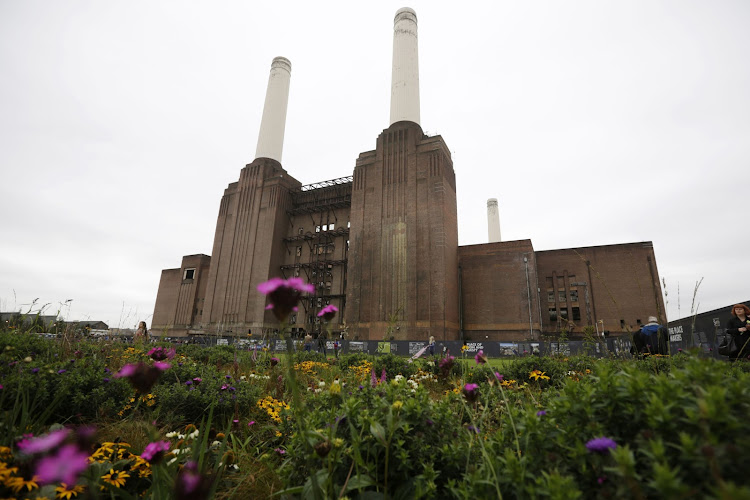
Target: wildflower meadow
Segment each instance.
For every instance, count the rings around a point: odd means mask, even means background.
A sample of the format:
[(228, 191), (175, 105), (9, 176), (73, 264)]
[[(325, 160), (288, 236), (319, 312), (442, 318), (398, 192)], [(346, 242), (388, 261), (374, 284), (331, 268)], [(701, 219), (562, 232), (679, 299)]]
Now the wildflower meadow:
[[(747, 431), (750, 412), (750, 362), (727, 363), (686, 351), (673, 356), (650, 356), (640, 359), (621, 356), (520, 356), (497, 363), (480, 352), (473, 356), (460, 352), (411, 359), (390, 355), (343, 354), (336, 357), (296, 349), (289, 339), (286, 354), (221, 346), (171, 345), (165, 341), (142, 346), (74, 339), (48, 339), (27, 331), (0, 331), (0, 498), (145, 498), (168, 499), (241, 498), (459, 499), (688, 498), (750, 499), (750, 435)], [(258, 286), (282, 326), (309, 286), (297, 279), (275, 279)], [(328, 307), (320, 316), (330, 322), (338, 311)]]

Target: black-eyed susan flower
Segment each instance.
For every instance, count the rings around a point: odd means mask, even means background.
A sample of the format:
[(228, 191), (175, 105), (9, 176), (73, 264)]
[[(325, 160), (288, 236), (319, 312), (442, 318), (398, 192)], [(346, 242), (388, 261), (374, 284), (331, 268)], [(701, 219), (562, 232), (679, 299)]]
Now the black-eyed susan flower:
[(114, 469), (110, 469), (109, 473), (101, 476), (102, 481), (115, 487), (120, 488), (125, 485), (126, 481), (130, 476), (127, 472), (121, 471), (115, 471)]

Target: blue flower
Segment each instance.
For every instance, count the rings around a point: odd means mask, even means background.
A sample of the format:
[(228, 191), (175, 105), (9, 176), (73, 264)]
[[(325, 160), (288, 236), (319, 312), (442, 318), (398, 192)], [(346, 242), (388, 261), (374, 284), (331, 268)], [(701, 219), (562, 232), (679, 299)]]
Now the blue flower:
[(611, 449), (615, 449), (617, 447), (617, 443), (613, 440), (609, 438), (605, 437), (601, 437), (590, 440), (585, 444), (586, 448), (591, 452), (600, 453), (604, 454), (609, 453)]

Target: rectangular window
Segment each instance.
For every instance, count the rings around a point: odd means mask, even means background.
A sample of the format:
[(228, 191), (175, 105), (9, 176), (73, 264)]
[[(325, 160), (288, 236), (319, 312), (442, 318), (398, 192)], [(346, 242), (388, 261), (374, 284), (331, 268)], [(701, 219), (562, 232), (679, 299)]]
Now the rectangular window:
[(297, 247), (296, 248), (296, 256), (301, 256), (302, 252), (302, 248), (303, 247), (299, 246)]
[(194, 268), (185, 269), (183, 280), (193, 280), (195, 276), (195, 268)]
[(568, 319), (568, 309), (566, 308), (562, 308), (560, 311), (560, 315), (561, 319), (567, 321)]
[(581, 317), (580, 312), (580, 308), (578, 307), (572, 307), (572, 317), (574, 321), (580, 321)]
[(555, 308), (549, 308), (549, 317), (551, 322), (556, 322), (557, 320), (557, 312)]
[(335, 223), (330, 223), (328, 227), (329, 230), (334, 230), (335, 225), (333, 224)]
[(326, 231), (328, 230), (328, 226), (324, 224), (323, 226), (322, 224), (322, 231)]
[(302, 235), (303, 233), (304, 235), (304, 230), (301, 226), (298, 231), (298, 234)]
[(558, 301), (562, 303), (566, 302), (566, 293), (564, 289), (560, 290), (558, 290)]
[(554, 292), (553, 290), (549, 290), (547, 291), (548, 295), (548, 302), (552, 303), (555, 301), (554, 298)]
[(571, 290), (570, 293), (570, 298), (571, 302), (578, 302), (578, 291), (576, 290)]
[(320, 232), (321, 228), (321, 226), (320, 225), (316, 225), (315, 232), (317, 232), (315, 233)]

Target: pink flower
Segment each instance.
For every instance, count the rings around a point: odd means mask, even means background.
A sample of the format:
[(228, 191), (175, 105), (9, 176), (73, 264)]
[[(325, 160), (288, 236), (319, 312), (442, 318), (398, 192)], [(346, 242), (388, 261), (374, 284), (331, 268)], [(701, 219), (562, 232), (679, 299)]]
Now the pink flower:
[(248, 422), (247, 426), (248, 424), (248, 428), (249, 427), (253, 426), (256, 422), (255, 421), (251, 421), (249, 422)]
[(48, 456), (43, 458), (38, 462), (35, 473), (39, 478), (39, 482), (43, 484), (62, 482), (73, 486), (77, 481), (80, 474), (88, 468), (88, 454), (82, 451), (75, 444), (67, 444), (59, 449), (56, 455)]
[(141, 458), (150, 462), (151, 463), (158, 463), (166, 452), (169, 451), (171, 445), (169, 441), (156, 441), (148, 444), (141, 455)]
[(464, 385), (463, 392), (464, 396), (468, 401), (473, 403), (479, 397), (478, 385), (473, 383), (469, 383)]
[(280, 358), (273, 357), (271, 358), (270, 359), (270, 363), (272, 367), (278, 364), (280, 360), (278, 359)]
[(324, 307), (317, 315), (319, 317), (323, 317), (326, 321), (330, 321), (334, 317), (336, 313), (339, 309), (333, 304), (329, 304)]
[(185, 465), (179, 472), (176, 479), (174, 488), (175, 494), (175, 498), (179, 500), (196, 499), (201, 499), (208, 498), (211, 488), (212, 478), (202, 475), (198, 470), (197, 462), (189, 461)]
[(176, 354), (176, 349), (172, 348), (168, 350), (162, 347), (157, 347), (150, 350), (147, 354), (153, 359), (157, 361), (162, 361), (166, 359), (170, 359), (170, 360), (174, 358)]
[(385, 383), (387, 380), (386, 375), (386, 371), (384, 367), (381, 374), (380, 383)]
[(155, 384), (161, 372), (169, 368), (171, 364), (157, 361), (152, 366), (142, 362), (135, 364), (129, 364), (124, 366), (115, 376), (117, 378), (127, 378), (133, 387), (141, 393), (147, 393)]
[(62, 444), (68, 436), (70, 431), (67, 429), (63, 429), (59, 430), (53, 431), (48, 434), (34, 438), (21, 440), (17, 444), (18, 448), (24, 453), (29, 455), (33, 454), (44, 453), (56, 448)]
[(286, 450), (280, 448), (276, 448), (274, 451), (280, 455), (284, 455), (286, 454)]
[(504, 376), (500, 374), (498, 373), (500, 372), (494, 372), (495, 378), (496, 378), (498, 382), (502, 382), (504, 378)]
[(487, 359), (483, 352), (483, 350), (479, 350), (475, 356), (475, 360), (477, 364), (483, 364), (487, 363)]
[(268, 296), (270, 304), (265, 309), (270, 309), (279, 321), (284, 321), (297, 305), (303, 293), (313, 293), (315, 289), (312, 284), (306, 284), (301, 278), (295, 277), (286, 280), (276, 277), (268, 281), (260, 284), (257, 287), (258, 291)]

